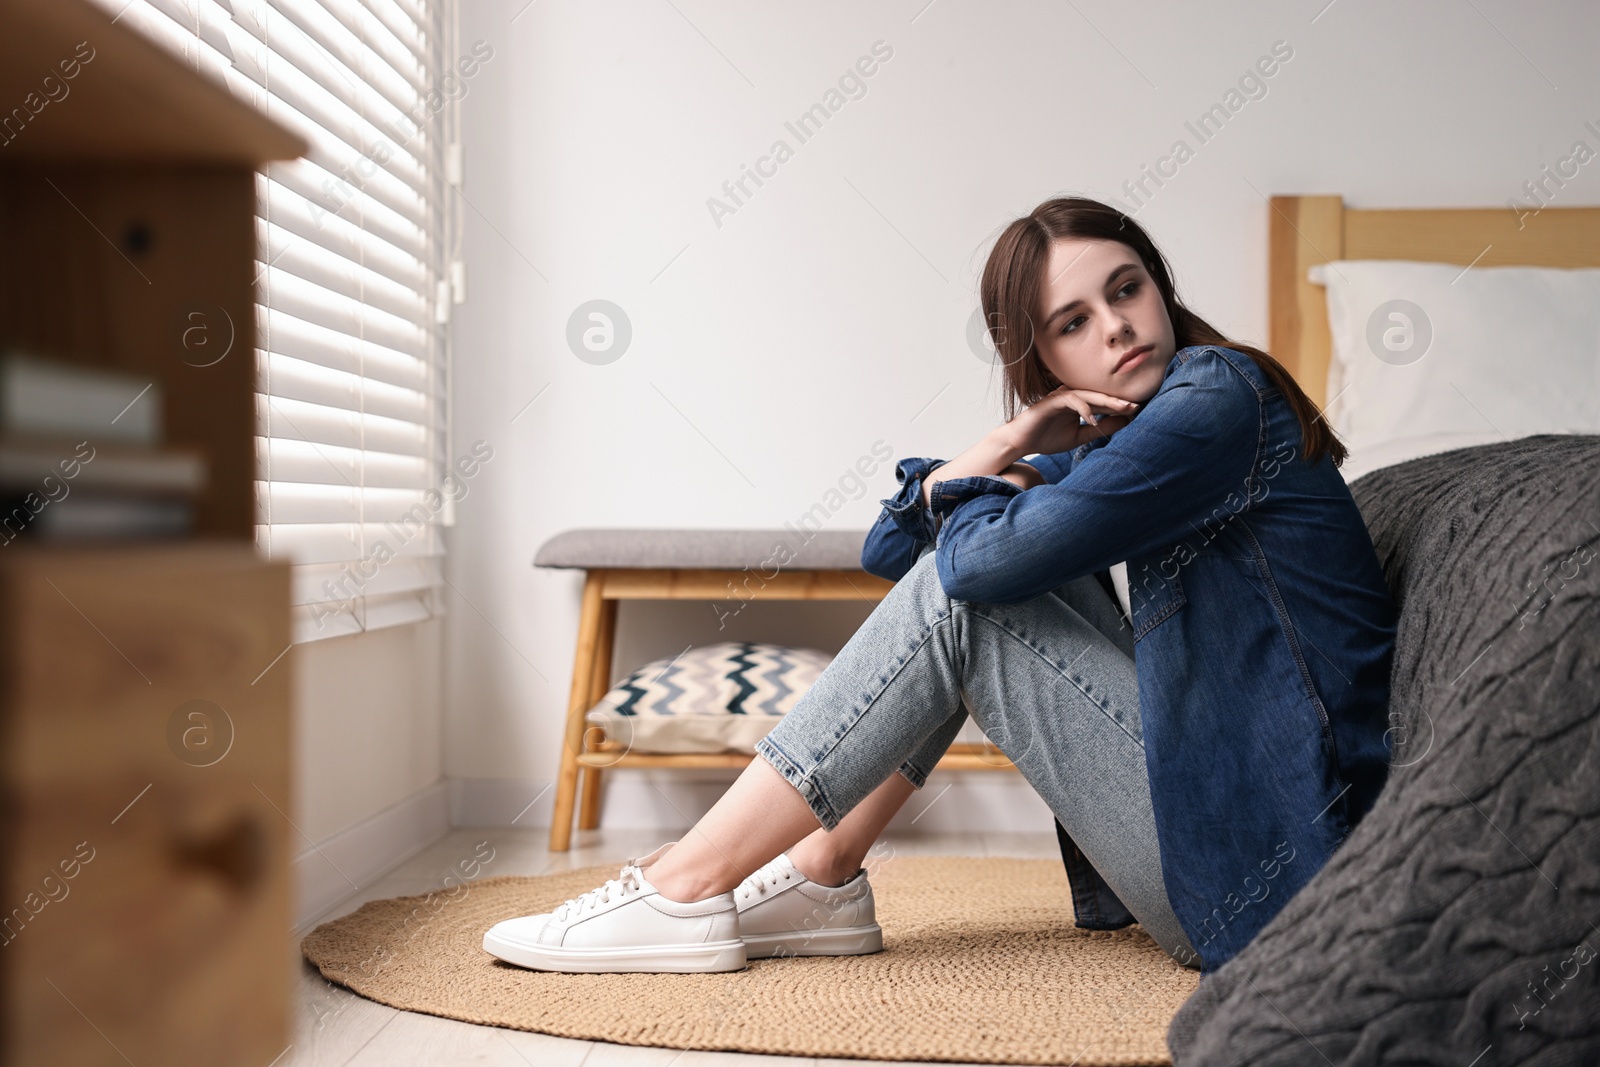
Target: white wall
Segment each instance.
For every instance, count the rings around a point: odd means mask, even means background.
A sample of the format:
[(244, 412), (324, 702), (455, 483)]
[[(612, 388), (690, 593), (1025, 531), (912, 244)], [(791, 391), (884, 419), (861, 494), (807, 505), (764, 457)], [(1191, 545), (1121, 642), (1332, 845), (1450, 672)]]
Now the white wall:
[(448, 792), (442, 780), (443, 695), (441, 691), (444, 620), (436, 620), (296, 645), (274, 670), (290, 670), (294, 695), (292, 805), (285, 814), (291, 818), (297, 922), (309, 920), (448, 829)]
[[(1598, 147), (1600, 12), (1591, 4), (1297, 2), (988, 4), (951, 0), (770, 6), (691, 0), (590, 3), (463, 0), (461, 41), (493, 47), (464, 104), (467, 304), (456, 310), (455, 452), (482, 438), (495, 448), (450, 533), (444, 772), (456, 782), (456, 818), (506, 822), (547, 786), (554, 772), (573, 652), (580, 577), (529, 566), (539, 544), (560, 530), (583, 526), (778, 527), (807, 510), (879, 438), (898, 456), (957, 454), (999, 421), (999, 379), (964, 339), (986, 247), (1009, 219), (1056, 193), (1114, 197), (1183, 138), (1195, 152), (1137, 214), (1172, 260), (1185, 300), (1227, 333), (1259, 344), (1266, 338), (1266, 194), (1339, 192), (1354, 206), (1503, 205), (1581, 138)], [(624, 607), (620, 666), (727, 636), (705, 605)], [(619, 772), (606, 820), (681, 825), (726, 782)], [(1017, 781), (965, 775), (968, 804), (944, 803), (918, 825), (1049, 829), (1048, 814)], [(579, 361), (564, 340), (569, 314), (596, 297), (621, 305), (634, 327), (631, 347), (608, 366)], [(740, 617), (753, 637), (796, 632), (836, 650), (865, 613), (787, 605)], [(881, 39), (894, 54), (807, 144), (784, 128)], [(1185, 129), (1281, 41), (1294, 52), (1207, 144)], [(795, 152), (735, 213), (715, 224), (706, 202), (781, 137)], [(895, 484), (890, 464), (829, 523), (865, 529)], [(1557, 203), (1600, 203), (1596, 163), (1556, 193)], [(518, 825), (549, 821), (546, 792)]]
[(311, 840), (319, 842), (439, 781), (442, 771), (439, 739), (442, 735), (440, 677), (443, 621), (426, 622), (298, 645), (292, 650), (295, 697), (295, 783), (300, 827)]

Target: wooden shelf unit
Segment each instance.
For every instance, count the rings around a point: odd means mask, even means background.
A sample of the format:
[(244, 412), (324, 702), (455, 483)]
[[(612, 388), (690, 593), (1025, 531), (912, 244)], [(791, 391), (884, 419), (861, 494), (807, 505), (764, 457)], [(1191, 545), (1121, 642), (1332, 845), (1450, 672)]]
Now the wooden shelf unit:
[[(287, 564), (263, 560), (255, 548), (255, 173), (265, 162), (301, 156), (304, 142), (87, 0), (0, 0), (0, 345), (92, 368), (115, 368), (161, 384), (166, 443), (201, 452), (209, 470), (189, 541), (69, 547), (11, 541), (0, 550), (0, 939), (0, 1064), (271, 1063), (292, 1039), (294, 962), (290, 861), (294, 844), (291, 760), (290, 590)], [(196, 311), (228, 355), (204, 367), (182, 343)]]

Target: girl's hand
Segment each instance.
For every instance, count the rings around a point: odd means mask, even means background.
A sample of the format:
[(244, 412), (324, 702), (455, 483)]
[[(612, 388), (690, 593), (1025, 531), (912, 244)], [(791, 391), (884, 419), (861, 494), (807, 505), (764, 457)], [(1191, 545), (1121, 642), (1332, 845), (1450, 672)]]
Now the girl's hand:
[[(1054, 454), (1072, 450), (1099, 437), (1108, 437), (1127, 424), (1140, 409), (1140, 405), (1093, 390), (1073, 390), (1062, 386), (1027, 408), (1007, 424), (1015, 448), (1023, 454)], [(1080, 419), (1089, 424), (1080, 426)]]

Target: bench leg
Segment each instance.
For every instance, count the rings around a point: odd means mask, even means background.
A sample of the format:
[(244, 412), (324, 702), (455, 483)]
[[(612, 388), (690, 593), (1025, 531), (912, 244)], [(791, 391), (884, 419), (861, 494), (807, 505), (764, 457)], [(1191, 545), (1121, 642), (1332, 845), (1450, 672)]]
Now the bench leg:
[[(602, 600), (600, 625), (593, 662), (593, 676), (587, 707), (592, 707), (609, 691), (613, 659), (618, 602), (614, 600)], [(583, 771), (578, 827), (583, 830), (596, 829), (600, 824), (602, 793), (602, 769), (595, 767), (583, 767)], [(586, 736), (600, 736), (600, 730), (587, 730)]]
[(549, 847), (552, 852), (567, 851), (570, 847), (579, 780), (578, 755), (582, 749), (586, 713), (591, 704), (588, 699), (593, 684), (594, 660), (598, 650), (603, 617), (603, 601), (601, 595), (602, 574), (591, 570), (587, 575), (583, 592), (568, 710), (560, 758)]

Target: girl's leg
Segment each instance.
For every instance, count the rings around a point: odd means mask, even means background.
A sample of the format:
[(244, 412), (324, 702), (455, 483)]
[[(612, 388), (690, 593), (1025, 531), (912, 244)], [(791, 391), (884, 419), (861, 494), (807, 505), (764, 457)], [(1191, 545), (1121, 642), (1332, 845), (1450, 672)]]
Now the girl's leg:
[(999, 605), (953, 600), (943, 592), (932, 555), (927, 553), (901, 579), (788, 716), (757, 744), (757, 750), (804, 798), (823, 827), (831, 830), (896, 770), (919, 787), (966, 712), (1016, 766), (1113, 892), (1164, 950), (1181, 961), (1198, 960), (1166, 898), (1144, 751), (1132, 637), (1094, 577), (1085, 577), (1021, 604)]
[(915, 789), (903, 775), (893, 773), (830, 831), (819, 828), (817, 818), (799, 794), (768, 762), (756, 758), (705, 816), (658, 860), (644, 868), (651, 883), (671, 900), (694, 902), (734, 888), (751, 872), (785, 850), (803, 875), (823, 885), (840, 885), (853, 876), (889, 821)]
[[(898, 774), (890, 773), (831, 827), (818, 827), (819, 817), (767, 759), (756, 758), (703, 818), (658, 860), (644, 867), (652, 884), (670, 899), (689, 903), (733, 888), (754, 870), (784, 851), (802, 874), (822, 885), (839, 885), (853, 877), (893, 816), (924, 781), (965, 724), (966, 712), (960, 708), (937, 723), (937, 712), (890, 742), (904, 753)], [(835, 730), (841, 721), (838, 704), (806, 694), (780, 722), (812, 722), (811, 729)], [(905, 625), (894, 617), (907, 609), (888, 603), (909, 598), (891, 593), (862, 626), (880, 634)]]
[(709, 811), (657, 860), (644, 868), (652, 885), (670, 900), (694, 902), (734, 889), (749, 874), (815, 830), (819, 821), (801, 796), (766, 761), (754, 759)]
[(892, 818), (917, 789), (902, 774), (892, 774), (878, 788), (849, 812), (831, 832), (819, 828), (788, 850), (787, 854), (798, 870), (810, 880), (824, 886), (839, 886), (850, 880), (862, 866), (868, 853)]
[[(1182, 960), (1195, 958), (1165, 896), (1143, 752), (1136, 681), (1127, 636), (1116, 642), (1072, 607), (1071, 598), (1096, 611), (1094, 596), (1063, 597), (1073, 584), (1019, 605), (991, 605), (952, 600), (944, 594), (930, 552), (901, 579), (791, 712), (756, 747), (759, 756), (699, 825), (651, 867), (653, 884), (661, 874), (698, 878), (696, 894), (666, 893), (670, 899), (695, 900), (734, 888), (743, 877), (814, 830), (816, 823), (831, 832), (897, 771), (917, 786), (961, 725), (964, 707), (1043, 798), (1082, 851), (1140, 923), (1168, 953)], [(791, 789), (787, 794), (771, 780), (774, 767)], [(811, 824), (799, 813), (809, 807)]]
[[(853, 877), (890, 821), (911, 795), (925, 786), (928, 775), (947, 750), (966, 722), (967, 713), (964, 706), (901, 765), (900, 769), (846, 815), (832, 832), (819, 828), (786, 851), (790, 859), (806, 878), (823, 885), (839, 885)], [(1110, 594), (1086, 583), (1065, 585), (1051, 594), (1065, 601), (1088, 622), (1108, 638), (1131, 662), (1134, 650), (1132, 631)]]
[[(803, 876), (824, 886), (843, 884), (859, 870), (868, 852), (906, 800), (924, 784), (927, 773), (957, 736), (966, 718), (964, 711), (950, 717), (909, 752), (898, 774), (890, 774), (831, 829), (816, 826), (818, 820), (791, 785), (764, 759), (755, 759), (711, 810), (656, 862), (646, 867), (651, 883), (671, 900), (694, 901), (734, 888), (751, 872), (784, 851)], [(807, 816), (797, 819), (803, 830), (795, 839), (793, 824), (783, 821), (782, 832), (762, 824), (767, 811), (792, 816), (798, 800)], [(785, 718), (812, 713), (803, 699)], [(932, 546), (925, 546), (918, 559), (932, 556)], [(872, 617), (884, 610), (881, 602)]]

